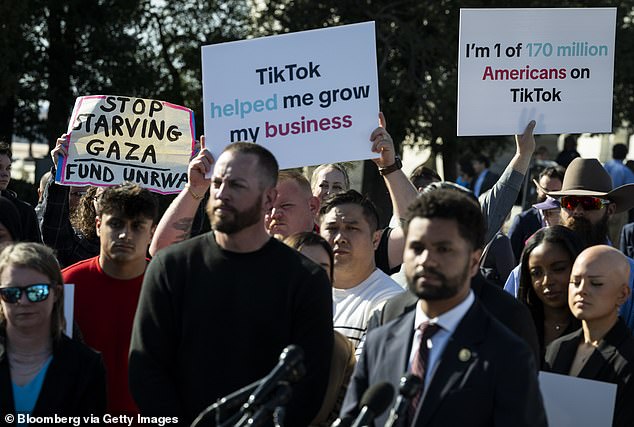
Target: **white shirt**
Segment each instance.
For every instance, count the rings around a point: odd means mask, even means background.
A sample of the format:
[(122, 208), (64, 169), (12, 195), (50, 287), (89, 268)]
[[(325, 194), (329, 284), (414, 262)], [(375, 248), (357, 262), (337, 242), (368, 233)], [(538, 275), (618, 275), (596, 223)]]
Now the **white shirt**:
[(425, 371), (425, 375), (424, 384), (429, 384), (437, 363), (440, 358), (449, 339), (466, 313), (475, 301), (474, 293), (471, 289), (468, 295), (463, 301), (453, 308), (437, 317), (430, 319), (424, 312), (421, 307), (420, 300), (417, 305), (416, 310), (414, 326), (415, 330), (409, 360), (408, 368), (411, 372), (411, 366), (420, 344), (422, 334), (419, 328), (422, 323), (426, 322), (439, 325), (441, 328), (429, 339), (427, 344), (429, 349), (428, 364)]
[(334, 329), (350, 339), (357, 350), (357, 357), (363, 347), (359, 345), (367, 330), (367, 324), (374, 311), (382, 308), (385, 302), (391, 297), (403, 292), (402, 288), (393, 280), (379, 269), (375, 269), (373, 273), (355, 287), (347, 289), (332, 288), (333, 295)]

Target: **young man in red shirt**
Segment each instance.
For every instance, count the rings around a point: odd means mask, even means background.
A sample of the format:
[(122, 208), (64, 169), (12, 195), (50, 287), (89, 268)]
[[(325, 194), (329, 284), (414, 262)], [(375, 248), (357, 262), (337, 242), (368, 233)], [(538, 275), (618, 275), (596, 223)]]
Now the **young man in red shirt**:
[(86, 344), (101, 352), (107, 368), (108, 392), (108, 411), (112, 414), (134, 414), (138, 411), (129, 391), (128, 382), (128, 353), (133, 321), (144, 275), (148, 262), (146, 254), (156, 226), (158, 210), (157, 200), (153, 194), (135, 184), (128, 183), (106, 189), (98, 199), (96, 225), (100, 243), (100, 254), (96, 257), (81, 261), (63, 270), (64, 283), (75, 284), (74, 319), (80, 329)]

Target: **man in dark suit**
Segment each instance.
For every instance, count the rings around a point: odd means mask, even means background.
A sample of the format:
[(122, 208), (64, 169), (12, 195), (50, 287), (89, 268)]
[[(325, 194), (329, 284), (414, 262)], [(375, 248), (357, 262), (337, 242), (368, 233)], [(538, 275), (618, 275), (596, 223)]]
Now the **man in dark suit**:
[[(411, 206), (405, 230), (407, 236), (404, 254), (404, 265), (409, 288), (419, 299), (415, 309), (385, 325), (370, 332), (349, 387), (342, 409), (342, 416), (355, 416), (361, 396), (370, 385), (383, 381), (390, 382), (396, 389), (403, 372), (411, 371), (423, 379), (423, 385), (404, 417), (407, 421), (401, 425), (424, 426), (458, 425), (469, 426), (511, 425), (516, 426), (547, 426), (537, 379), (537, 368), (529, 347), (483, 308), (470, 288), (471, 278), (477, 274), (484, 238), (484, 221), (478, 205), (466, 196), (450, 190), (438, 190), (423, 195)], [(376, 419), (376, 425), (384, 425), (387, 415), (383, 414)]]
[(498, 174), (494, 173), (489, 170), (490, 162), (488, 158), (482, 155), (478, 155), (472, 162), (473, 168), (477, 175), (474, 179), (471, 184), (472, 185), (471, 189), (478, 198), (482, 194), (483, 194), (494, 186), (500, 177)]

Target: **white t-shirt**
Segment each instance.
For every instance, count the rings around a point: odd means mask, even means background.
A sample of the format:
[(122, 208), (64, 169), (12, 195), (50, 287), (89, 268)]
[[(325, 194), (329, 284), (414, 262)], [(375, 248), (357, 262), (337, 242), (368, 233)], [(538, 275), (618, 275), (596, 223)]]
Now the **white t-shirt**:
[(402, 287), (379, 269), (375, 269), (371, 275), (355, 287), (348, 289), (341, 289), (333, 288), (333, 295), (334, 329), (350, 339), (356, 349), (357, 358), (361, 348), (360, 344), (367, 330), (367, 324), (373, 312), (381, 308), (388, 299), (404, 291)]

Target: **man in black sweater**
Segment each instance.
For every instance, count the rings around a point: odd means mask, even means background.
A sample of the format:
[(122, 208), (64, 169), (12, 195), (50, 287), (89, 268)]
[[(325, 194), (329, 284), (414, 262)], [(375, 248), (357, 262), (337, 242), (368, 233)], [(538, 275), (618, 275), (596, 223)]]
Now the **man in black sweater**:
[[(177, 416), (180, 423), (189, 425), (201, 411), (218, 399), (267, 375), (276, 365), (281, 352), (287, 345), (294, 344), (303, 349), (306, 376), (292, 387), (292, 397), (287, 406), (286, 424), (290, 426), (308, 425), (319, 409), (326, 389), (333, 342), (332, 303), (329, 281), (323, 269), (267, 234), (264, 225), (264, 216), (276, 198), (277, 163), (271, 153), (257, 144), (238, 143), (227, 146), (214, 166), (207, 210), (213, 231), (161, 250), (151, 262), (146, 273), (134, 325), (130, 354), (130, 388), (143, 416)], [(192, 165), (203, 177), (213, 162), (210, 152), (204, 148)], [(197, 187), (189, 187), (179, 197), (203, 198)]]

